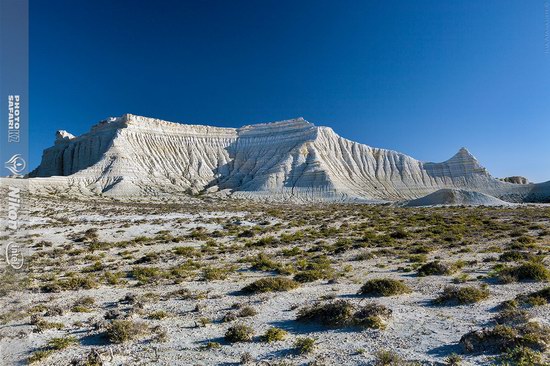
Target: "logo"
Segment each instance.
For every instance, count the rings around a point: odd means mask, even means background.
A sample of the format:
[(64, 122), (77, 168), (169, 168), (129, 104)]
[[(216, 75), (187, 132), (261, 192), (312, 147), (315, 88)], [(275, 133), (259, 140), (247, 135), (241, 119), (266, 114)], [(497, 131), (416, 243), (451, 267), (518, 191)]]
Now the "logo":
[(18, 245), (12, 242), (11, 242), (6, 245), (5, 255), (7, 264), (11, 266), (12, 268), (17, 270), (22, 268), (24, 263), (23, 254), (21, 250)]
[(26, 162), (25, 161), (21, 156), (20, 154), (15, 154), (6, 162), (5, 163), (5, 168), (6, 168), (11, 171), (14, 175), (20, 175), (20, 173), (24, 170), (26, 166)]

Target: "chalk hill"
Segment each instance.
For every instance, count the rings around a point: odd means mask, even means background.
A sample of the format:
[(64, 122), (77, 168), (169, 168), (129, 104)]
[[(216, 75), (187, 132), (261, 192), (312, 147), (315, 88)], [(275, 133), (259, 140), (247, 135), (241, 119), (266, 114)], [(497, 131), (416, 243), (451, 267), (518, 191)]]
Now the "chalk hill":
[(129, 196), (156, 196), (180, 194), (229, 194), (239, 197), (278, 200), (297, 199), (301, 200), (392, 201), (414, 199), (442, 189), (461, 189), (483, 193), (509, 201), (542, 200), (550, 201), (550, 185), (515, 184), (493, 178), (464, 147), (448, 160), (440, 163), (422, 162), (399, 152), (375, 148), (340, 137), (331, 128), (315, 126), (301, 118), (277, 122), (245, 126), (236, 129), (174, 123), (128, 114), (100, 122), (87, 133), (76, 137), (65, 131), (57, 131), (55, 145), (44, 151), (41, 164), (30, 175), (34, 183), (88, 195)]

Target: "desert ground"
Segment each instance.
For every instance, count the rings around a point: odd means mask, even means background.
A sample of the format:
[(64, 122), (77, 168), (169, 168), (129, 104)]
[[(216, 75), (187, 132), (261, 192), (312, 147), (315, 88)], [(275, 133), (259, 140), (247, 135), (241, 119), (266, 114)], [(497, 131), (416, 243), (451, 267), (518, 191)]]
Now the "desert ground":
[(30, 219), (18, 238), (28, 251), (24, 271), (2, 270), (0, 322), (0, 361), (1, 365), (239, 365), (540, 365), (549, 364), (550, 332), (550, 206), (400, 208), (389, 205), (266, 203), (232, 199), (216, 200), (198, 196), (183, 203), (156, 203), (79, 200), (67, 197), (33, 195), (27, 205)]

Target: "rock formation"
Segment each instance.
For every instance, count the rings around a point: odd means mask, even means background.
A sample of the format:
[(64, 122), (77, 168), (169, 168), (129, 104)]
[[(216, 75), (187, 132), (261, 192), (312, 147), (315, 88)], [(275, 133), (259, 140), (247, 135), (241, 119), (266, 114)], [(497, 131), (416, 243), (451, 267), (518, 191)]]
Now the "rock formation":
[[(480, 192), (514, 201), (523, 201), (535, 186), (531, 184), (522, 186), (494, 179), (464, 147), (450, 159), (441, 163), (421, 162), (398, 152), (371, 147), (342, 138), (329, 127), (318, 127), (300, 118), (278, 122), (245, 126), (237, 129), (181, 124), (127, 114), (121, 117), (108, 119), (94, 126), (88, 133), (75, 137), (64, 131), (58, 131), (55, 145), (44, 151), (40, 166), (31, 173), (31, 177), (57, 177), (41, 180), (44, 185), (55, 181), (57, 185), (64, 184), (83, 194), (96, 194), (116, 196), (143, 195), (147, 196), (222, 192), (239, 197), (274, 199), (380, 201), (392, 201), (418, 198), (443, 188), (462, 189)], [(545, 197), (547, 190), (544, 186), (539, 194)]]
[(496, 206), (507, 206), (512, 204), (510, 203), (480, 192), (455, 189), (441, 189), (428, 195), (417, 199), (406, 202), (405, 206), (411, 207), (422, 206), (451, 205), (449, 206), (464, 205), (473, 205)]
[(517, 184), (529, 184), (529, 182), (527, 178), (520, 176), (512, 176), (510, 177), (500, 178), (499, 180), (510, 183)]

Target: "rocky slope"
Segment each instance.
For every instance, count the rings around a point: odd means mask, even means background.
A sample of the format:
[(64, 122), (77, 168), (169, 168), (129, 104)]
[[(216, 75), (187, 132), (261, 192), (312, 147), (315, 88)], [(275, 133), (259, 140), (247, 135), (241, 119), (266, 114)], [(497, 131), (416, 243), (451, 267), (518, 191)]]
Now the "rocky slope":
[(380, 201), (414, 199), (444, 188), (461, 189), (480, 192), (511, 201), (522, 201), (533, 197), (537, 200), (550, 200), (549, 185), (515, 184), (494, 179), (465, 148), (443, 163), (425, 163), (394, 151), (374, 148), (342, 138), (329, 128), (316, 126), (300, 118), (278, 122), (245, 126), (239, 129), (180, 124), (127, 114), (100, 122), (86, 134), (76, 137), (65, 131), (58, 131), (55, 146), (45, 149), (40, 166), (29, 175), (33, 177), (50, 177), (46, 179), (33, 179), (33, 186), (67, 187), (71, 191), (83, 194), (118, 196), (158, 196), (182, 193), (213, 193), (218, 191), (240, 197), (278, 199)]
[(433, 206), (455, 206), (459, 205), (472, 206), (476, 206), (480, 205), (487, 206), (507, 206), (512, 204), (489, 195), (478, 192), (455, 189), (441, 189), (426, 196), (406, 202), (405, 206), (410, 207)]

